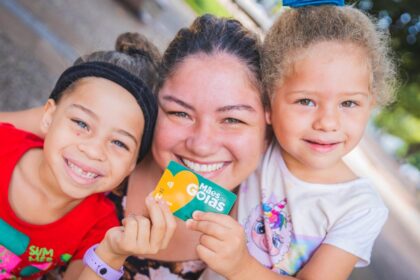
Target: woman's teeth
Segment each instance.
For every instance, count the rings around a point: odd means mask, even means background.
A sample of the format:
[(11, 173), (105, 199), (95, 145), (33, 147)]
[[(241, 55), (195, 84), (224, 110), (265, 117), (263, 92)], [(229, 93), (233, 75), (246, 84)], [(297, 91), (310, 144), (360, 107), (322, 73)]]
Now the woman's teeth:
[(190, 161), (186, 159), (182, 159), (183, 163), (189, 168), (196, 172), (212, 172), (218, 170), (222, 168), (224, 164), (223, 162), (221, 163), (205, 164), (201, 164)]

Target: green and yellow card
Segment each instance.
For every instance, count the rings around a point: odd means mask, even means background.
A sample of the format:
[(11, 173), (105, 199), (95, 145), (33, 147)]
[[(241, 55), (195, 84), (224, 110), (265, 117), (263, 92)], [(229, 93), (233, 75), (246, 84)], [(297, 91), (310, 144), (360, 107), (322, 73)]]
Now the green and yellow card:
[(191, 218), (194, 211), (199, 210), (205, 212), (212, 212), (224, 214), (228, 214), (232, 207), (236, 199), (236, 195), (202, 176), (175, 162), (171, 161), (165, 170), (152, 195), (156, 198), (164, 199), (168, 204), (170, 209), (175, 216), (185, 221)]

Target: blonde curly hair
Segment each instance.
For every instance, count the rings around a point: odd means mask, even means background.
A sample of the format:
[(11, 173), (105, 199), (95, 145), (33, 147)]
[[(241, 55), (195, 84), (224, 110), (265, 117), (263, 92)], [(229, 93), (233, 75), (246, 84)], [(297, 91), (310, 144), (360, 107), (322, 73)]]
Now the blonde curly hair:
[(372, 72), (371, 81), (371, 91), (375, 99), (376, 104), (383, 106), (387, 105), (394, 101), (397, 82), (395, 59), (391, 50), (389, 33), (378, 28), (374, 18), (351, 6), (340, 7), (334, 6), (314, 6), (285, 10), (267, 33), (263, 45), (262, 66), (264, 86), (272, 99), (276, 89), (290, 73), (294, 63), (299, 54), (312, 45), (320, 42), (335, 41), (354, 44), (364, 49)]

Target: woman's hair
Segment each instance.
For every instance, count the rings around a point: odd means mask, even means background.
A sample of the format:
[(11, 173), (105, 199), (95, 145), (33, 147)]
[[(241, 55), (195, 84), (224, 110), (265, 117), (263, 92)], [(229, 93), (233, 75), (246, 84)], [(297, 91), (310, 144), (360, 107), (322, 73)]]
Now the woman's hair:
[(262, 64), (263, 74), (263, 82), (271, 98), (277, 87), (281, 85), (287, 75), (292, 71), (294, 61), (298, 54), (303, 52), (312, 45), (321, 42), (333, 41), (353, 44), (365, 50), (372, 74), (370, 88), (377, 104), (383, 106), (391, 103), (394, 99), (395, 90), (397, 83), (395, 61), (391, 51), (389, 34), (385, 31), (378, 28), (373, 18), (351, 6), (340, 7), (334, 6), (312, 6), (285, 10), (267, 33), (263, 46), (263, 60)]
[(192, 56), (201, 54), (212, 55), (219, 53), (226, 53), (234, 56), (240, 60), (247, 68), (251, 81), (261, 94), (261, 99), (264, 105), (268, 105), (268, 100), (262, 86), (261, 63), (261, 43), (257, 35), (244, 27), (239, 21), (233, 19), (219, 18), (212, 15), (206, 14), (195, 19), (190, 28), (182, 28), (171, 42), (163, 55), (160, 74), (160, 86), (162, 86), (166, 79), (170, 77), (182, 63), (188, 58)]
[(100, 51), (94, 52), (88, 55), (82, 56), (75, 61), (73, 65), (78, 65), (87, 62), (106, 62), (120, 67), (142, 80), (149, 88), (155, 94), (159, 80), (159, 76), (158, 72), (161, 58), (161, 55), (157, 47), (150, 42), (146, 37), (138, 33), (131, 33), (127, 32), (119, 35), (116, 41), (114, 51)]

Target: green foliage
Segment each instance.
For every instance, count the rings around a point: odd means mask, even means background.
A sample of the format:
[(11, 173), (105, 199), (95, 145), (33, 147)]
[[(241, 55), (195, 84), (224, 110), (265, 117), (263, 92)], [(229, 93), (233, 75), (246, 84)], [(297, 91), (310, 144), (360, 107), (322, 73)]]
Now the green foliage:
[(198, 15), (202, 15), (207, 13), (222, 17), (233, 17), (228, 10), (216, 0), (184, 0)]
[(375, 124), (390, 133), (401, 138), (406, 143), (407, 147), (399, 151), (406, 160), (420, 169), (420, 6), (417, 1), (403, 0), (359, 0), (355, 1), (348, 1), (347, 4), (353, 3), (359, 8), (364, 10), (378, 18), (380, 26), (389, 30), (392, 39), (391, 44), (394, 50), (399, 63), (399, 69), (401, 82), (403, 86), (399, 89), (397, 101), (389, 107), (382, 110), (375, 118)]

